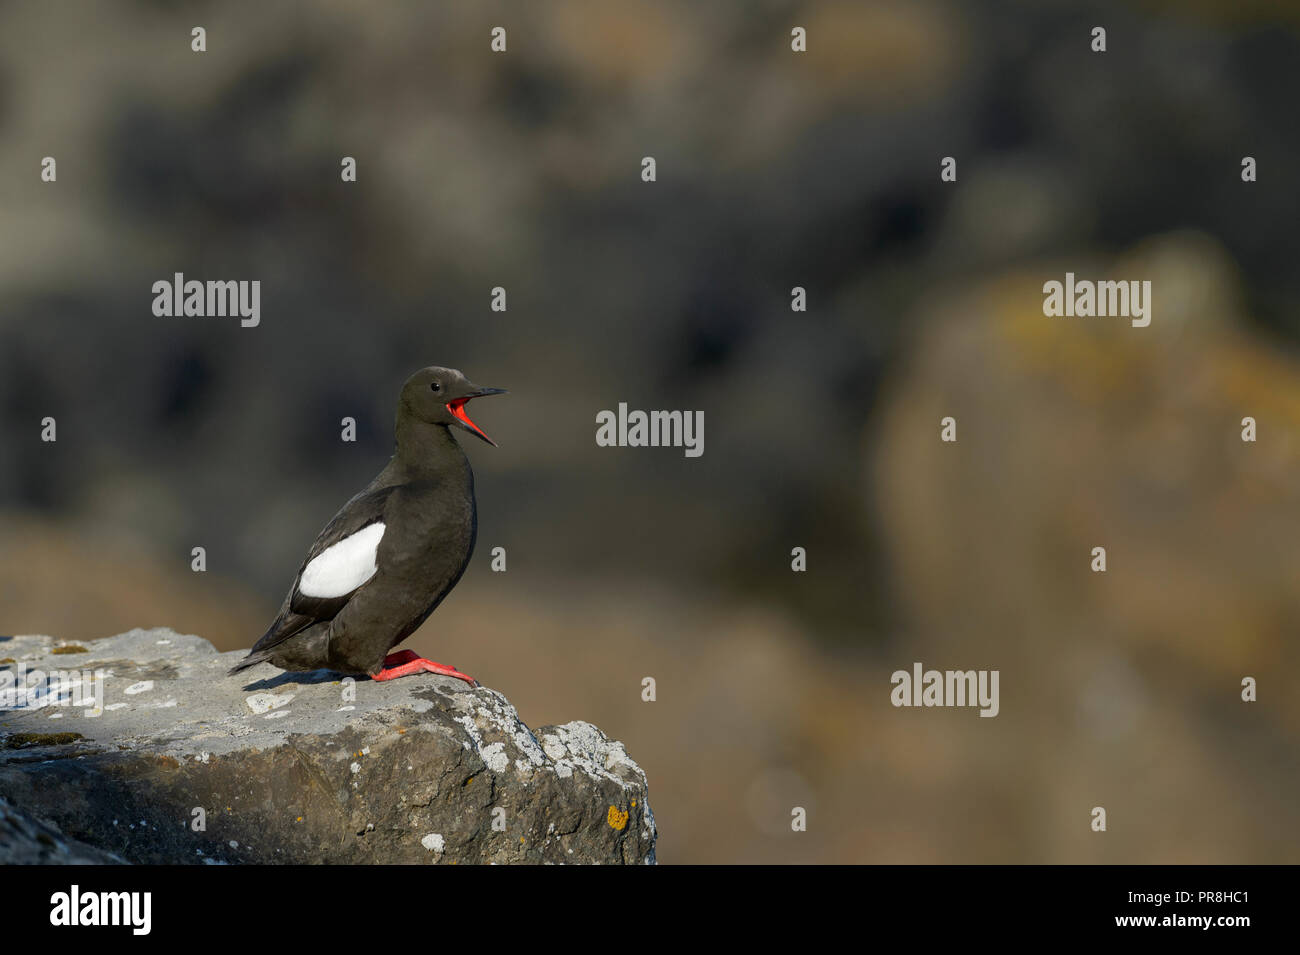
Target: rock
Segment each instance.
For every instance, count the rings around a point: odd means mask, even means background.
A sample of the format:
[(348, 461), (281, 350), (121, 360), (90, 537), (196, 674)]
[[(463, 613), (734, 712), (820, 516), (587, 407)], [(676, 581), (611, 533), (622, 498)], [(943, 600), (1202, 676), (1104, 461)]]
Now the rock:
[[(916, 315), (909, 359), (883, 391), (865, 450), (898, 627), (896, 664), (1000, 668), (1002, 703), (994, 746), (987, 733), (956, 722), (944, 731), (946, 781), (983, 807), (982, 846), (971, 842), (960, 818), (926, 822), (927, 839), (988, 860), (1100, 864), (1242, 862), (1295, 864), (1300, 848), (1277, 834), (1300, 830), (1300, 800), (1264, 795), (1299, 792), (1300, 696), (1291, 689), (1300, 659), (1300, 606), (1294, 598), (1300, 555), (1300, 359), (1265, 339), (1244, 313), (1237, 266), (1217, 242), (1203, 235), (1176, 233), (1152, 238), (1119, 256), (1032, 262), (1010, 273), (941, 290)], [(1152, 325), (1136, 329), (1125, 319), (1049, 318), (1043, 314), (1043, 284), (1071, 270), (1084, 277), (1153, 281)], [(1085, 824), (1087, 811), (1098, 804), (1130, 821), (1133, 839), (1103, 840)], [(1027, 791), (1054, 821), (1083, 813), (1085, 825), (1038, 825), (1030, 843), (1023, 840)], [(891, 733), (893, 751), (933, 756), (934, 737), (905, 742)], [(1247, 676), (1277, 690), (1250, 703), (1241, 697)], [(957, 419), (957, 442), (939, 440), (944, 416)], [(1246, 416), (1260, 423), (1257, 442), (1241, 440)], [(921, 780), (918, 766), (900, 766), (894, 778)], [(1214, 806), (1214, 825), (1201, 825), (1206, 806)]]
[[(1300, 617), (1292, 592), (1300, 562), (1300, 440), (1300, 362), (1259, 339), (1241, 313), (1239, 275), (1218, 243), (1198, 234), (1177, 233), (1150, 240), (1112, 261), (1043, 264), (962, 290), (935, 303), (916, 338), (914, 354), (884, 396), (869, 446), (872, 491), (894, 570), (895, 594), (911, 625), (958, 651), (1007, 629), (1008, 608), (1014, 608), (1017, 652), (1056, 654), (1056, 643), (1096, 646), (1100, 637), (1170, 660), (1235, 687), (1256, 667), (1286, 668), (1300, 661), (1294, 637)], [(1152, 325), (1134, 329), (1126, 319), (1048, 318), (1042, 312), (1044, 280), (1062, 277), (1068, 267), (1085, 277), (1150, 278), (1154, 289)], [(949, 445), (938, 440), (940, 420), (949, 414), (958, 420), (958, 441)], [(1111, 569), (1103, 576), (1091, 570), (1096, 546), (1105, 546)], [(1241, 440), (1245, 417), (1258, 421), (1259, 441)], [(1276, 702), (1300, 717), (1296, 693)]]
[(8, 800), (0, 795), (0, 865), (99, 864), (120, 864), (125, 860), (65, 836), (58, 827), (34, 817), (12, 805)]
[[(42, 817), (69, 836), (134, 863), (653, 863), (656, 832), (644, 773), (618, 743), (583, 721), (530, 731), (503, 694), (446, 677), (424, 675), (387, 682), (353, 681), (330, 673), (286, 674), (266, 664), (230, 677), (225, 672), (243, 653), (218, 654), (208, 641), (163, 629), (139, 630), (73, 647), (43, 636), (0, 637), (0, 657), (13, 660), (0, 673), (0, 705), (16, 704), (13, 674), (19, 669), (72, 673), (60, 690), (51, 680), (27, 707), (0, 712), (0, 793), (18, 811)], [(0, 827), (0, 861), (10, 854), (31, 862), (29, 843), (53, 839), (50, 862), (66, 842), (69, 857), (96, 852), (16, 815), (18, 822)]]

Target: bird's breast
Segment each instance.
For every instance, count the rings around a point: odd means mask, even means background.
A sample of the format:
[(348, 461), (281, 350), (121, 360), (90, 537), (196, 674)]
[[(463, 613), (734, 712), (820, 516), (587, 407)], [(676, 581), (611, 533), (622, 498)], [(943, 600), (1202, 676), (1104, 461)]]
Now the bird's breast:
[(389, 568), (390, 572), (426, 581), (435, 586), (440, 578), (458, 575), (473, 548), (476, 531), (476, 510), (472, 492), (463, 494), (443, 493), (413, 494), (397, 502), (380, 550), (380, 566)]

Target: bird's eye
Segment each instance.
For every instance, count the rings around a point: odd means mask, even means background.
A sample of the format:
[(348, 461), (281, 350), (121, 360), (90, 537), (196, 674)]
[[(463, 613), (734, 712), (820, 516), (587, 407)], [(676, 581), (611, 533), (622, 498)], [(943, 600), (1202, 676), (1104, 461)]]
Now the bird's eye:
[(432, 391), (436, 392), (440, 391), (441, 386), (439, 382), (434, 381), (429, 385)]

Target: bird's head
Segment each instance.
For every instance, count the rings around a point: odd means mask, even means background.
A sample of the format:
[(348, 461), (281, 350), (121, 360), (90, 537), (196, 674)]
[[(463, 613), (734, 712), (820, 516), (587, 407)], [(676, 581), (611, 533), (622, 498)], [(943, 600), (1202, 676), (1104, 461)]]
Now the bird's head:
[(505, 393), (504, 389), (479, 387), (471, 382), (458, 370), (434, 366), (422, 369), (411, 376), (403, 386), (400, 406), (402, 411), (428, 423), (460, 427), (479, 437), (490, 444), (497, 446), (469, 417), (464, 406), (473, 398)]

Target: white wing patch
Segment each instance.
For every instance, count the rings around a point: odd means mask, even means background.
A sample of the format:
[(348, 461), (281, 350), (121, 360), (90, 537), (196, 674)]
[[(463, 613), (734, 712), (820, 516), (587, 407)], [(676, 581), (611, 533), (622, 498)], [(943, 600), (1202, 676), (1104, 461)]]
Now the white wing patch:
[(387, 527), (381, 522), (376, 522), (327, 548), (307, 564), (302, 573), (298, 589), (303, 596), (330, 598), (346, 595), (370, 579), (377, 571), (377, 549)]

